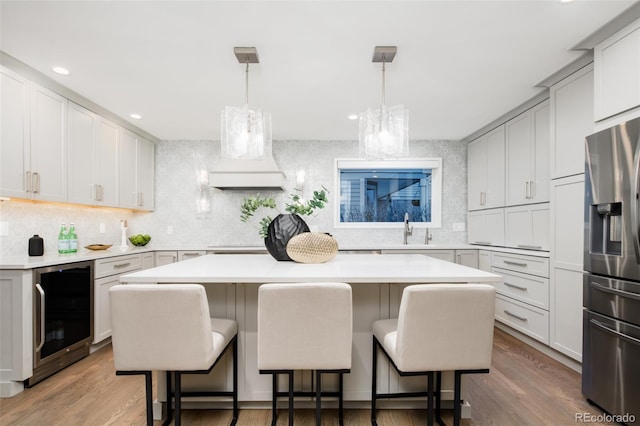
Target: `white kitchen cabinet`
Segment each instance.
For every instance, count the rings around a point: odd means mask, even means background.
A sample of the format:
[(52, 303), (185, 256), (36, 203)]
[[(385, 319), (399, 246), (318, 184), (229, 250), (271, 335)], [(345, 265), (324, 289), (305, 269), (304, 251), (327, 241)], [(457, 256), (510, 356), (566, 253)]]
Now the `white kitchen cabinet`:
[(584, 173), (584, 166), (585, 138), (594, 132), (593, 101), (593, 65), (590, 64), (554, 85), (550, 89), (551, 137), (551, 178), (554, 179)]
[(149, 253), (145, 253), (141, 254), (141, 270), (152, 268), (155, 266), (155, 254), (152, 252), (147, 252)]
[(114, 124), (102, 118), (90, 111), (72, 102), (69, 102), (68, 113), (68, 133), (69, 155), (68, 182), (68, 202), (100, 206), (118, 207), (117, 181), (117, 170), (118, 164), (117, 149), (119, 128)]
[(33, 300), (32, 295), (34, 290), (33, 285), (32, 270), (3, 270), (0, 278), (0, 397), (11, 397), (21, 392), (24, 388), (24, 381), (33, 375)]
[(1, 69), (2, 100), (1, 121), (2, 135), (0, 155), (1, 170), (1, 196), (52, 201), (67, 201), (67, 150), (66, 117), (67, 100), (53, 92), (42, 87), (5, 68)]
[(545, 257), (518, 254), (493, 252), (492, 257), (492, 272), (503, 276), (503, 282), (494, 283), (497, 292), (495, 318), (499, 321), (527, 335), (548, 345), (549, 337), (549, 259)]
[(505, 126), (500, 126), (468, 144), (468, 209), (473, 210), (493, 208), (504, 206), (505, 196)]
[(555, 349), (579, 361), (582, 356), (583, 258), (584, 224), (584, 175), (577, 175), (553, 181), (551, 202), (552, 208), (552, 215), (551, 232), (552, 238), (551, 253), (550, 314), (550, 345)]
[(178, 255), (176, 251), (155, 251), (155, 266), (160, 266), (168, 264), (178, 262)]
[(147, 139), (137, 137), (137, 174), (136, 178), (137, 190), (137, 208), (144, 210), (154, 210), (155, 196), (154, 198), (155, 176), (155, 144)]
[(549, 201), (549, 153), (550, 123), (549, 101), (545, 101), (514, 118), (505, 124), (506, 134), (506, 205), (509, 206)]
[(142, 258), (141, 254), (134, 254), (98, 259), (94, 263), (94, 344), (98, 343), (111, 336), (111, 317), (110, 308), (109, 289), (119, 283), (119, 279), (122, 274), (134, 272), (142, 269)]
[(495, 209), (469, 212), (467, 217), (468, 241), (471, 244), (475, 244), (501, 246), (505, 246), (504, 215), (504, 208)]
[(550, 218), (549, 203), (536, 204), (505, 208), (504, 212), (505, 222), (505, 234), (506, 246), (515, 248), (539, 250), (549, 250), (549, 222)]
[(153, 210), (154, 206), (155, 148), (155, 144), (127, 130), (122, 129), (120, 137), (120, 141), (118, 153), (119, 175), (119, 205), (122, 207), (140, 210)]
[(594, 47), (594, 82), (595, 120), (599, 121), (631, 109), (640, 105), (640, 18)]
[(178, 261), (180, 261), (190, 259), (196, 257), (202, 256), (206, 254), (206, 250), (191, 250), (189, 251), (178, 251)]
[(478, 269), (488, 272), (491, 272), (492, 262), (492, 252), (491, 251), (483, 250), (479, 250), (478, 253)]
[(472, 249), (465, 249), (463, 250), (455, 250), (455, 263), (474, 268), (479, 268), (479, 261), (478, 250)]
[(67, 127), (67, 100), (61, 96), (32, 82), (31, 86), (30, 115), (30, 166), (27, 174), (31, 175), (31, 198), (40, 200), (55, 201), (67, 201), (67, 137), (66, 133)]
[(1, 100), (0, 115), (0, 195), (7, 197), (29, 198), (30, 194), (27, 190), (29, 185), (27, 173), (30, 169), (30, 139), (29, 134), (30, 130), (29, 121), (30, 112), (29, 105), (29, 81), (21, 76), (4, 67), (0, 67), (0, 94)]

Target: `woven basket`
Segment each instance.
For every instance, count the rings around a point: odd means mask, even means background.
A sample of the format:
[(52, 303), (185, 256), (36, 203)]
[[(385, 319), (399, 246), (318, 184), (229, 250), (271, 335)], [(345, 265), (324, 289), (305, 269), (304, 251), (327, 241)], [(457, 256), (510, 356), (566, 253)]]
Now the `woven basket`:
[(328, 261), (335, 257), (338, 252), (338, 243), (333, 237), (324, 233), (312, 232), (305, 232), (292, 237), (289, 241), (286, 248), (286, 252), (291, 259), (300, 263), (323, 263)]

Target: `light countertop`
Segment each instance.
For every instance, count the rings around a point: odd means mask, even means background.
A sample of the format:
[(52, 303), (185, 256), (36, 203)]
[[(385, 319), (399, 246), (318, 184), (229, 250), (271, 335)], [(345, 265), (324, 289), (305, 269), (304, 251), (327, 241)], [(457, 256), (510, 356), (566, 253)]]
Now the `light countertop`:
[(495, 274), (417, 254), (380, 255), (374, 254), (339, 254), (329, 262), (321, 264), (304, 264), (292, 262), (279, 262), (267, 254), (226, 254), (203, 256), (124, 275), (120, 278), (121, 282), (134, 283), (234, 283), (297, 282), (303, 281), (363, 283), (424, 283), (447, 282), (502, 282), (502, 277)]

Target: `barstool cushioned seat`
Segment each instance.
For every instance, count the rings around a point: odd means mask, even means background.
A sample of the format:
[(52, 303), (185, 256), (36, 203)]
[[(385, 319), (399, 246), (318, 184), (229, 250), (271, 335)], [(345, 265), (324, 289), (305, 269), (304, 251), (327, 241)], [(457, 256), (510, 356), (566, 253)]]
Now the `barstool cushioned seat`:
[(202, 395), (233, 397), (233, 419), (231, 424), (235, 424), (237, 417), (237, 324), (234, 320), (210, 317), (207, 297), (203, 286), (198, 284), (150, 284), (136, 285), (115, 285), (110, 290), (111, 318), (114, 363), (117, 375), (144, 374), (147, 378), (147, 423), (152, 425), (151, 400), (151, 371), (167, 371), (167, 396), (168, 414), (165, 424), (171, 420), (171, 372), (175, 379), (176, 426), (180, 424), (181, 396), (191, 396), (188, 392), (182, 393), (180, 387), (180, 375), (208, 373), (227, 350), (233, 347), (233, 391), (198, 392)]
[[(492, 285), (476, 284), (423, 284), (407, 286), (403, 291), (398, 318), (379, 320), (373, 323), (373, 363), (377, 366), (377, 348), (380, 347), (401, 376), (418, 375), (429, 375), (429, 388), (432, 387), (433, 372), (438, 373), (438, 380), (442, 371), (455, 371), (454, 423), (458, 424), (460, 412), (459, 402), (459, 374), (487, 372), (491, 365), (495, 304), (495, 289)], [(372, 388), (372, 423), (375, 423), (375, 399), (397, 397), (403, 394), (377, 394), (376, 381), (376, 372), (374, 368)], [(438, 410), (440, 403), (440, 393), (438, 388), (436, 394)], [(429, 422), (432, 422), (431, 410), (429, 410)], [(429, 395), (429, 409), (432, 401)]]
[[(273, 374), (272, 425), (276, 420), (276, 400), (280, 393), (277, 388), (277, 374), (289, 374), (289, 424), (293, 425), (293, 396), (316, 396), (316, 423), (320, 423), (320, 396), (339, 396), (339, 417), (342, 425), (342, 407), (343, 373), (350, 371), (352, 346), (352, 288), (346, 283), (276, 283), (262, 285), (259, 289), (258, 300), (258, 368), (262, 374)], [(316, 392), (293, 392), (293, 370), (316, 370)], [(321, 392), (321, 373), (339, 373), (339, 392)]]

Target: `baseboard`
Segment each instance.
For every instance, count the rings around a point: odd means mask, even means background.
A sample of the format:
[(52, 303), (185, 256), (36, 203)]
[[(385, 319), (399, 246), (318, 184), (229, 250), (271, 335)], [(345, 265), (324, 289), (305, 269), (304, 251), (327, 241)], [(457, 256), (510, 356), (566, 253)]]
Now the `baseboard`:
[(20, 393), (24, 390), (24, 386), (23, 382), (10, 381), (6, 382), (0, 382), (0, 397), (12, 397)]

